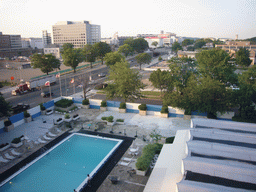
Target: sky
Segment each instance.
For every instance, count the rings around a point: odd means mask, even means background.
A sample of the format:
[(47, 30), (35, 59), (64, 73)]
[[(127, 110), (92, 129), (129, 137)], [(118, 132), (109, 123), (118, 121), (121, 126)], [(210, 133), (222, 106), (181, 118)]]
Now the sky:
[(134, 36), (138, 34), (159, 34), (161, 30), (174, 33), (178, 36), (206, 38), (208, 37), (223, 38), (234, 38), (237, 33), (239, 39), (251, 38), (256, 36), (256, 0), (131, 0), (127, 1), (117, 0), (0, 0), (0, 31), (4, 34), (19, 34), (23, 37), (42, 37), (42, 29), (52, 33), (52, 26), (59, 21), (80, 21), (85, 20), (89, 21), (93, 24), (101, 25), (101, 37), (111, 37), (116, 31), (121, 36)]

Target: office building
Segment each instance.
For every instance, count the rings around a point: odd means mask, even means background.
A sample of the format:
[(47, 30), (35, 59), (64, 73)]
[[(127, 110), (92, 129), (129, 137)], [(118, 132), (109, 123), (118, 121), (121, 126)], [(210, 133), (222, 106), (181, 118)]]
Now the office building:
[(53, 35), (53, 44), (56, 44), (61, 46), (66, 43), (70, 43), (74, 45), (74, 48), (81, 48), (85, 45), (88, 44), (93, 44), (101, 41), (101, 30), (100, 25), (94, 25), (92, 24), (88, 21), (60, 21), (62, 22), (58, 22), (52, 27)]
[(44, 47), (46, 47), (52, 43), (51, 40), (51, 33), (48, 33), (47, 30), (43, 30), (42, 33), (42, 40)]

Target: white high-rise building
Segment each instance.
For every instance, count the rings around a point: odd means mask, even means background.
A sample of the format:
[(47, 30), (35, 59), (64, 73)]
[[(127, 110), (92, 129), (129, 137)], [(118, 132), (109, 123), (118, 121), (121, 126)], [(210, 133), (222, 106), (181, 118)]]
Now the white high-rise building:
[(61, 46), (66, 43), (70, 43), (74, 45), (74, 48), (82, 48), (84, 45), (89, 44), (93, 44), (97, 42), (100, 42), (101, 38), (101, 32), (100, 25), (94, 25), (92, 24), (88, 21), (61, 21), (52, 26), (53, 38), (53, 44), (56, 44)]

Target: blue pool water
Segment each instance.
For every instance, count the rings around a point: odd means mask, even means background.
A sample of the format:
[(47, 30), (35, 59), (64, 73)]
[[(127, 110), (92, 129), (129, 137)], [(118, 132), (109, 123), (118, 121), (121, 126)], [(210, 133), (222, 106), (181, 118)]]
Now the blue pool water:
[(60, 144), (52, 149), (46, 154), (39, 158), (24, 170), (0, 187), (0, 191), (9, 192), (33, 192), (38, 191), (42, 192), (46, 191), (63, 192), (70, 192), (76, 189), (80, 189), (84, 184), (86, 182), (87, 174), (93, 175), (97, 170), (107, 159), (118, 146), (121, 142), (121, 140), (111, 139), (111, 140), (98, 137), (79, 134), (73, 134)]

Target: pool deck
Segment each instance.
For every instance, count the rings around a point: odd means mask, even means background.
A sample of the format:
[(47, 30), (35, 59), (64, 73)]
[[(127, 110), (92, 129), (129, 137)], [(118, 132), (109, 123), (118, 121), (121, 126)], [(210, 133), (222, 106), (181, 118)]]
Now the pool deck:
[[(127, 113), (123, 114), (111, 111), (102, 112), (97, 109), (81, 109), (70, 114), (79, 114), (80, 119), (71, 123), (73, 129), (66, 127), (65, 124), (59, 125), (53, 125), (53, 120), (64, 116), (59, 114), (53, 114), (49, 116), (40, 116), (30, 123), (23, 124), (15, 128), (14, 130), (0, 134), (1, 143), (10, 143), (13, 138), (22, 135), (27, 136), (29, 140), (24, 140), (23, 146), (18, 148), (16, 151), (22, 153), (21, 156), (7, 163), (0, 163), (0, 174), (13, 167), (26, 158), (51, 142), (50, 140), (45, 144), (34, 144), (34, 142), (50, 131), (60, 137), (68, 132), (77, 132), (81, 130), (87, 131), (91, 131), (96, 134), (109, 134), (113, 131), (111, 135), (119, 137), (124, 136), (136, 139), (133, 141), (139, 148), (139, 153), (136, 158), (141, 155), (142, 147), (151, 142), (149, 135), (154, 129), (157, 129), (167, 137), (174, 135), (178, 129), (189, 129), (190, 121), (186, 121), (181, 118), (172, 118), (172, 120), (151, 116), (142, 116), (135, 114)], [(126, 150), (117, 155), (115, 161), (108, 165), (112, 169), (106, 174), (119, 177), (119, 182), (116, 184), (112, 184), (108, 177), (99, 179), (99, 183), (103, 184), (97, 184), (97, 178), (93, 178), (92, 183), (96, 183), (91, 188), (87, 187), (82, 191), (96, 191), (100, 192), (109, 191), (122, 191), (133, 192), (131, 191), (143, 192), (151, 171), (150, 170), (146, 176), (139, 176), (135, 174), (130, 174), (127, 172), (135, 168), (135, 162), (133, 162), (128, 166), (124, 166), (117, 164), (121, 157), (133, 157), (129, 154), (128, 154), (130, 143)], [(109, 126), (101, 120), (101, 116), (108, 116), (113, 115), (115, 119), (121, 118), (125, 120), (125, 125), (120, 125)], [(4, 157), (5, 153), (10, 151), (13, 148), (10, 148), (0, 154)], [(48, 125), (47, 126), (42, 124), (42, 118), (47, 121)], [(57, 127), (63, 131), (59, 134), (56, 129)], [(95, 128), (97, 128), (98, 132), (94, 132)], [(134, 137), (137, 133), (137, 138)], [(164, 142), (164, 139), (159, 142)], [(147, 140), (143, 140), (144, 137)]]

